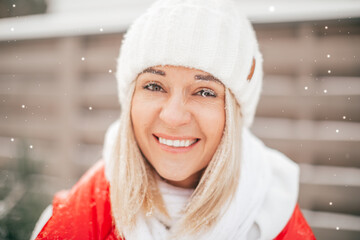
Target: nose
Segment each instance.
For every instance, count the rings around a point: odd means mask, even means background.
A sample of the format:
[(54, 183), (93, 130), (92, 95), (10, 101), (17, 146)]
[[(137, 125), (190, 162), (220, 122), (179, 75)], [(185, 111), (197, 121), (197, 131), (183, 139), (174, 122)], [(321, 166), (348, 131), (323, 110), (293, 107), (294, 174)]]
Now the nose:
[(161, 110), (159, 117), (168, 127), (179, 127), (187, 124), (190, 123), (191, 119), (191, 114), (188, 110), (186, 106), (186, 102), (184, 98), (181, 94), (173, 94), (173, 95), (169, 97), (162, 107)]

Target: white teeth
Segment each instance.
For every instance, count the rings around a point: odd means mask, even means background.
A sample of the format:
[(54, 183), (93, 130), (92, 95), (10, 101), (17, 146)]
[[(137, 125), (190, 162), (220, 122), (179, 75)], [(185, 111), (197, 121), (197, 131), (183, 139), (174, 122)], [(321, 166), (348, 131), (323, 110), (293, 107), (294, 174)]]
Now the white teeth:
[(172, 140), (166, 139), (159, 137), (159, 141), (162, 145), (163, 144), (174, 147), (187, 147), (191, 145), (197, 141), (195, 139), (191, 140)]

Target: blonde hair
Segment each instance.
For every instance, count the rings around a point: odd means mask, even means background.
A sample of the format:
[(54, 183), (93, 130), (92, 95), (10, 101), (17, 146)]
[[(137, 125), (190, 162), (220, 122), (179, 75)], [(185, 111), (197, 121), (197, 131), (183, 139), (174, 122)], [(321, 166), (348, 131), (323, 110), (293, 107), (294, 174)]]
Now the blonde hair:
[[(240, 170), (240, 152), (242, 121), (240, 107), (234, 97), (230, 90), (226, 88), (225, 93), (225, 107), (226, 121), (223, 135), (220, 143), (210, 162), (206, 168), (189, 202), (184, 210), (184, 214), (179, 225), (175, 232), (178, 234), (190, 234), (199, 232), (214, 224), (224, 209), (223, 208), (228, 206), (237, 188)], [(144, 157), (136, 143), (133, 131), (130, 114), (131, 105), (129, 101), (129, 104), (122, 104), (123, 108), (120, 118), (120, 124), (111, 159), (110, 172), (111, 170), (110, 191), (111, 207), (117, 233), (121, 236), (125, 230), (130, 230), (136, 225), (136, 214), (143, 210), (149, 216), (155, 209), (168, 217), (167, 211), (158, 188), (155, 177), (156, 172)], [(131, 99), (134, 91), (134, 82), (133, 82), (128, 93), (129, 95), (127, 99)]]

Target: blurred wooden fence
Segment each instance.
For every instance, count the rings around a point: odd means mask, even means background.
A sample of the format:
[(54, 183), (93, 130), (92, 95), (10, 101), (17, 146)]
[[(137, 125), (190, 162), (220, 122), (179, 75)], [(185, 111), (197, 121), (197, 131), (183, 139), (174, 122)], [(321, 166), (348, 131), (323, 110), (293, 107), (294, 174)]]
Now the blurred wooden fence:
[(300, 164), (301, 170), (301, 181), (299, 202), (318, 239), (360, 239), (360, 233), (360, 85), (360, 20), (342, 19), (341, 20), (295, 23), (270, 24), (258, 25), (256, 27), (264, 58), (265, 81), (263, 94), (257, 112), (257, 118), (253, 127), (254, 132), (264, 140), (266, 144), (278, 149)]
[[(301, 182), (299, 202), (318, 239), (360, 239), (360, 57), (360, 19), (343, 19), (329, 21), (259, 24), (255, 26), (264, 60), (265, 77), (263, 94), (258, 108), (256, 120), (252, 129), (268, 145), (281, 151), (301, 165)], [(120, 114), (117, 98), (115, 75), (117, 58), (122, 37), (120, 34), (110, 34), (66, 37), (0, 42), (0, 169), (15, 170), (19, 142), (26, 142), (30, 158), (43, 166), (41, 174), (34, 177), (50, 182), (57, 187), (49, 187), (51, 193), (64, 185), (69, 186), (92, 164), (100, 158), (105, 130)]]

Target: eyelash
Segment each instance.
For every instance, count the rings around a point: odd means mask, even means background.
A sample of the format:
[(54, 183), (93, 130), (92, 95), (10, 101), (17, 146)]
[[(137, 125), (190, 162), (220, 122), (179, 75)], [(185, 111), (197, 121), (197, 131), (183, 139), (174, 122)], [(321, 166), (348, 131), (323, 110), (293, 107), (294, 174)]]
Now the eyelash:
[(158, 87), (159, 88), (163, 91), (164, 91), (162, 87), (159, 85), (155, 83), (148, 83), (142, 88), (145, 89), (146, 89), (150, 91), (158, 91), (160, 90), (155, 90), (154, 87)]
[[(216, 97), (216, 93), (212, 90), (204, 88), (205, 89), (202, 89), (195, 94), (199, 95), (198, 92), (199, 94), (200, 92), (200, 96), (205, 97)], [(203, 95), (205, 94), (212, 94), (210, 95)]]
[[(204, 97), (217, 97), (216, 93), (212, 90), (210, 89), (204, 88), (202, 89), (196, 93), (196, 95)], [(146, 89), (150, 91), (164, 91), (162, 87), (159, 85), (155, 83), (148, 83), (142, 88), (145, 89)], [(155, 90), (155, 88), (160, 88), (157, 90)], [(212, 94), (210, 95), (205, 95), (207, 94)]]

